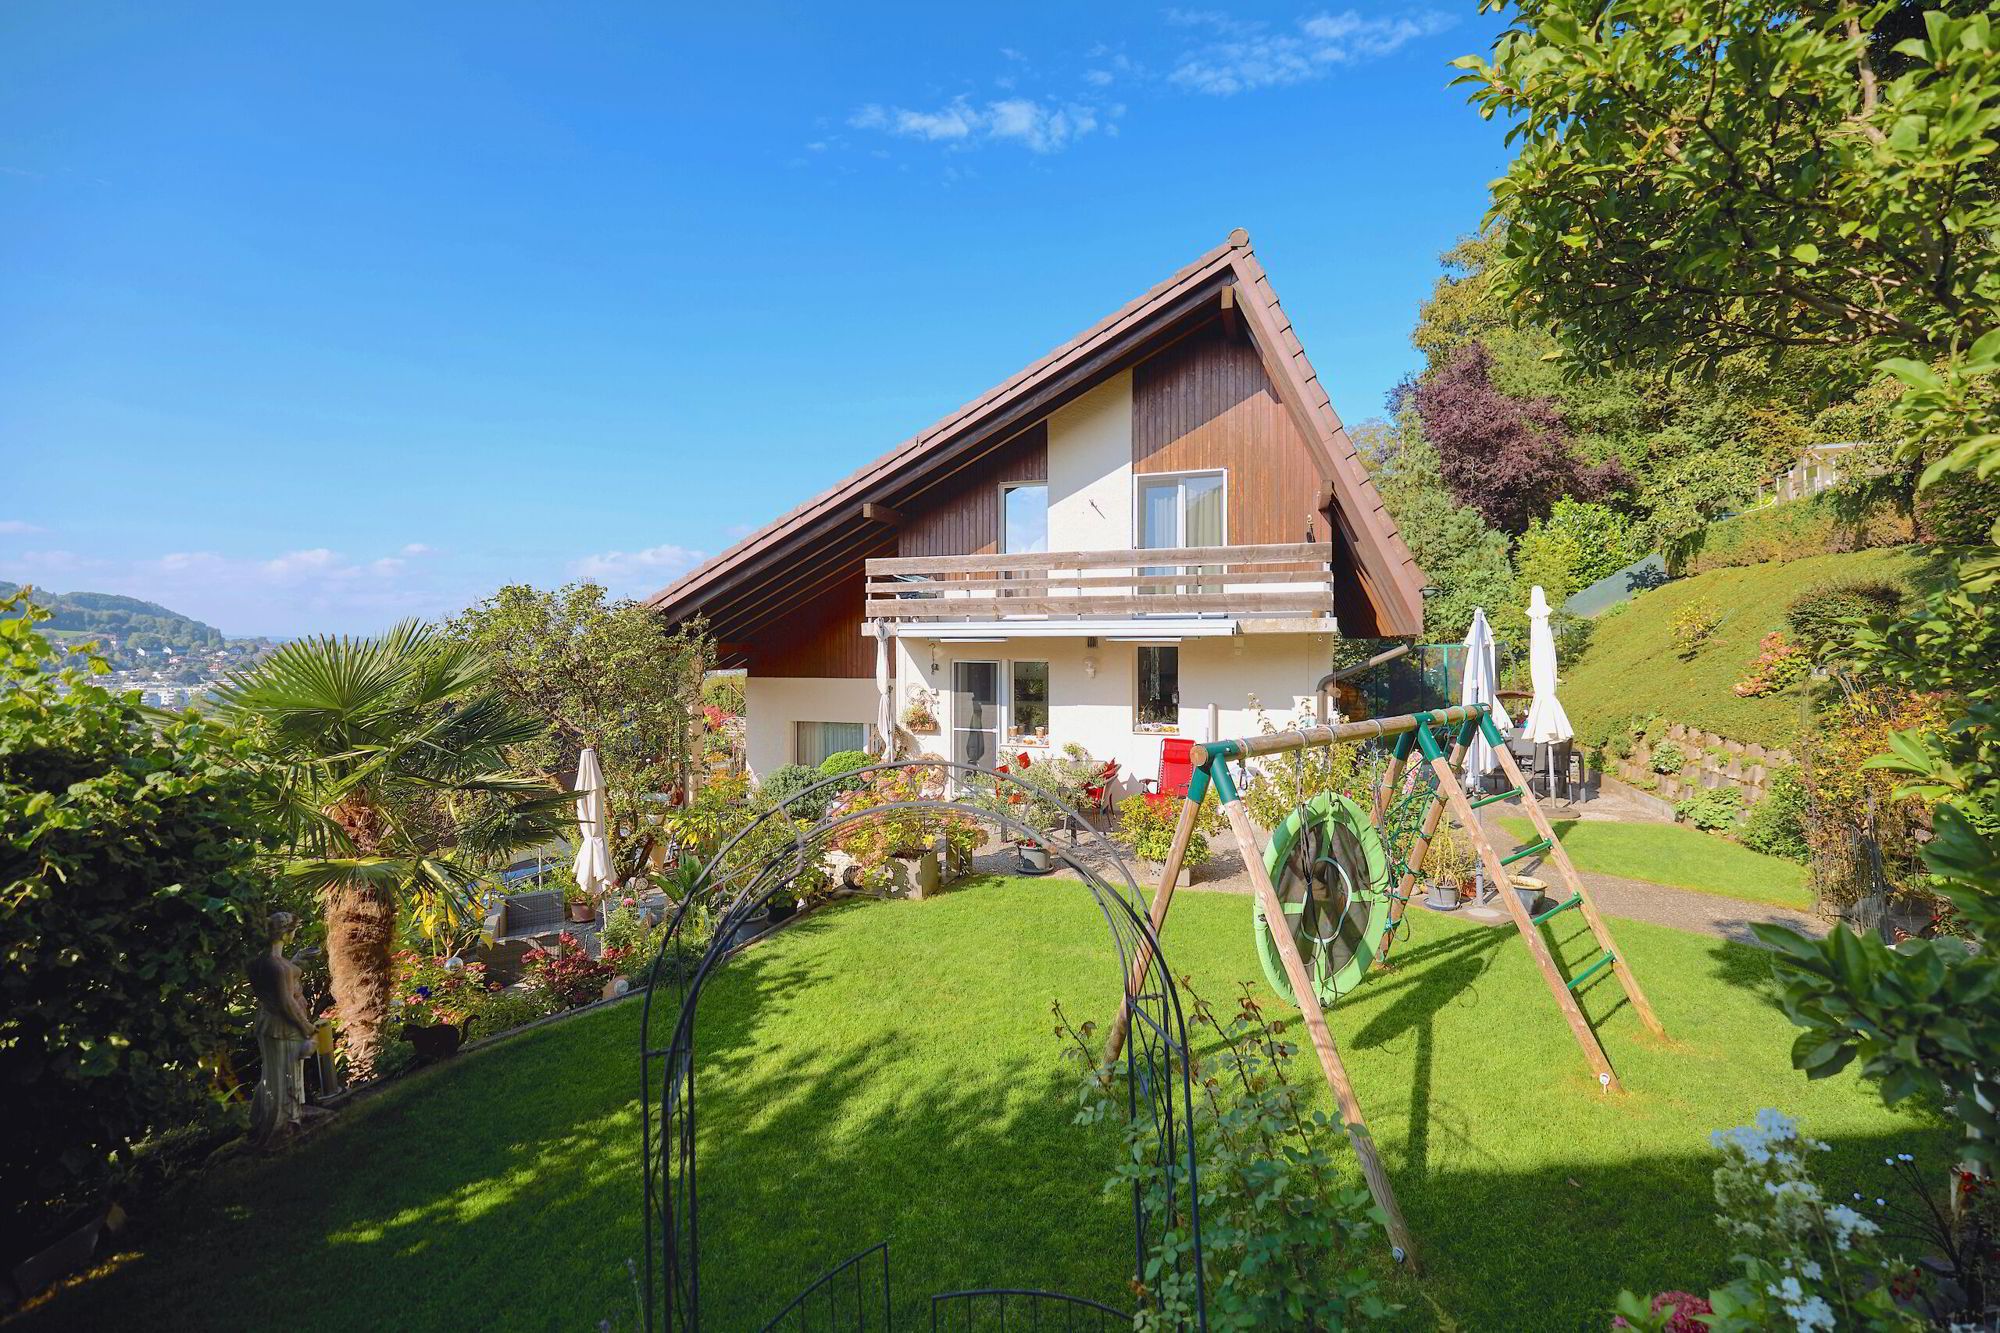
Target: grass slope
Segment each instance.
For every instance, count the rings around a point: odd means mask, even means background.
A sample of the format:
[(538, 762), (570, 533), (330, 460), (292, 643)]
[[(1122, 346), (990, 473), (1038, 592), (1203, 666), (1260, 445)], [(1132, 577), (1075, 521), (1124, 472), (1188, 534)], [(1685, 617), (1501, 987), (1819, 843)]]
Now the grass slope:
[[(1577, 869), (1804, 910), (1813, 904), (1803, 865), (1765, 855), (1715, 836), (1683, 825), (1572, 820), (1555, 822), (1556, 831)], [(1537, 838), (1528, 819), (1508, 815), (1497, 821), (1521, 844)]]
[[(1601, 743), (1632, 720), (1660, 716), (1743, 741), (1786, 747), (1796, 741), (1809, 701), (1803, 687), (1770, 697), (1747, 699), (1733, 695), (1732, 686), (1744, 677), (1764, 635), (1783, 626), (1786, 607), (1799, 594), (1818, 584), (1855, 579), (1915, 580), (1926, 562), (1917, 548), (1902, 547), (1819, 556), (1786, 562), (1713, 570), (1637, 595), (1625, 608), (1598, 620), (1587, 651), (1562, 669), (1560, 696), (1582, 742)], [(1724, 620), (1693, 660), (1684, 662), (1675, 652), (1669, 631), (1673, 615), (1686, 604), (1704, 598), (1723, 611)]]
[[(704, 1311), (710, 1328), (755, 1328), (817, 1274), (876, 1240), (890, 1238), (899, 1323), (922, 1326), (929, 1292), (986, 1285), (1044, 1286), (1128, 1304), (1129, 1203), (1103, 1194), (1112, 1140), (1073, 1124), (1075, 1073), (1058, 1058), (1049, 1005), (1103, 1019), (1119, 987), (1100, 912), (1076, 883), (994, 880), (927, 902), (855, 903), (828, 909), (744, 953), (716, 977), (702, 1010), (699, 1134)], [(1773, 1004), (1763, 955), (1706, 937), (1621, 922), (1620, 939), (1675, 1041), (1649, 1040), (1611, 981), (1592, 982), (1583, 999), (1630, 1091), (1601, 1095), (1515, 934), (1418, 912), (1396, 968), (1342, 1000), (1331, 1020), (1427, 1263), (1425, 1280), (1395, 1282), (1404, 1328), (1600, 1329), (1618, 1288), (1700, 1287), (1725, 1275), (1731, 1245), (1711, 1220), (1709, 1127), (1746, 1123), (1761, 1106), (1786, 1107), (1835, 1149), (1814, 1164), (1835, 1197), (1884, 1185), (1883, 1156), (1912, 1150), (1927, 1169), (1943, 1169), (1950, 1140), (1942, 1130), (1888, 1110), (1853, 1076), (1811, 1083), (1788, 1067), (1793, 1031)], [(631, 1323), (626, 1258), (641, 1253), (637, 1149), (638, 1005), (629, 1003), (544, 1030), (410, 1079), (283, 1158), (213, 1171), (168, 1213), (145, 1218), (123, 1263), (24, 1318), (26, 1328), (537, 1329)], [(1241, 981), (1262, 991), (1243, 897), (1183, 893), (1167, 929), (1167, 958), (1210, 999), (1225, 1003)], [(1573, 963), (1589, 945), (1556, 931)]]

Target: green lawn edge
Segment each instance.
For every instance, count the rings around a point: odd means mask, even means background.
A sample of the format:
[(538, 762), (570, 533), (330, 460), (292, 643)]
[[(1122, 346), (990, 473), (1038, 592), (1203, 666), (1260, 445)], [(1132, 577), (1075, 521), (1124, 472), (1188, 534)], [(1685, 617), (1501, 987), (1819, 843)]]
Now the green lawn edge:
[[(1760, 853), (1715, 835), (1682, 825), (1594, 820), (1554, 821), (1559, 838), (1578, 869), (1713, 895), (1807, 911), (1814, 904), (1804, 865)], [(1497, 821), (1520, 844), (1537, 837), (1528, 819), (1507, 814)]]

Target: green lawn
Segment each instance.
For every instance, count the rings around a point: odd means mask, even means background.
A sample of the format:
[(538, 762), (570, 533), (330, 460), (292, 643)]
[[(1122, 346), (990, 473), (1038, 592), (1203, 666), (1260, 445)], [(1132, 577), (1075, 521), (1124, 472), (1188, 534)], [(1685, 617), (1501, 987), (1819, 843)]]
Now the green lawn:
[[(1578, 869), (1735, 898), (1806, 910), (1813, 905), (1803, 865), (1766, 855), (1684, 825), (1571, 820), (1555, 822), (1556, 833)], [(1537, 837), (1528, 819), (1505, 815), (1497, 822), (1522, 844)]]
[[(1119, 989), (1101, 915), (1078, 884), (1043, 880), (983, 882), (928, 902), (851, 903), (826, 910), (739, 956), (712, 983), (700, 1036), (701, 1228), (708, 1327), (753, 1328), (837, 1259), (889, 1238), (902, 1324), (922, 1326), (928, 1292), (979, 1285), (1044, 1286), (1122, 1303), (1130, 1211), (1101, 1192), (1112, 1143), (1072, 1124), (1074, 1076), (1058, 1059), (1049, 1004), (1106, 1017)], [(1711, 1221), (1709, 1128), (1747, 1122), (1761, 1106), (1786, 1107), (1835, 1149), (1815, 1163), (1830, 1190), (1879, 1190), (1884, 1156), (1908, 1150), (1941, 1169), (1949, 1139), (1941, 1129), (1887, 1110), (1852, 1076), (1811, 1084), (1788, 1067), (1793, 1031), (1771, 1002), (1765, 956), (1721, 941), (1625, 922), (1619, 938), (1675, 1040), (1649, 1040), (1610, 980), (1583, 991), (1629, 1092), (1601, 1095), (1515, 934), (1417, 911), (1397, 968), (1344, 999), (1331, 1018), (1429, 1268), (1425, 1280), (1394, 1284), (1409, 1328), (1601, 1329), (1618, 1288), (1700, 1287), (1724, 1275), (1731, 1246)], [(636, 1113), (638, 1005), (627, 1004), (551, 1027), (406, 1080), (284, 1158), (215, 1170), (172, 1208), (141, 1217), (123, 1262), (24, 1318), (27, 1328), (542, 1329), (631, 1320), (625, 1260), (640, 1253)], [(1259, 978), (1242, 896), (1181, 894), (1166, 936), (1168, 959), (1214, 1001)], [(1554, 932), (1572, 963), (1588, 949), (1569, 928)]]
[[(1638, 595), (1623, 609), (1597, 618), (1587, 651), (1562, 666), (1560, 696), (1582, 743), (1601, 744), (1633, 720), (1659, 716), (1742, 741), (1779, 746), (1794, 746), (1809, 706), (1808, 685), (1757, 699), (1736, 696), (1731, 687), (1743, 678), (1764, 634), (1783, 627), (1786, 608), (1802, 591), (1827, 582), (1866, 579), (1913, 582), (1922, 578), (1927, 563), (1920, 548), (1900, 547), (1812, 557), (1786, 562), (1719, 569), (1679, 580)], [(1670, 640), (1672, 615), (1696, 599), (1708, 601), (1724, 613), (1720, 625), (1692, 659), (1683, 661)]]

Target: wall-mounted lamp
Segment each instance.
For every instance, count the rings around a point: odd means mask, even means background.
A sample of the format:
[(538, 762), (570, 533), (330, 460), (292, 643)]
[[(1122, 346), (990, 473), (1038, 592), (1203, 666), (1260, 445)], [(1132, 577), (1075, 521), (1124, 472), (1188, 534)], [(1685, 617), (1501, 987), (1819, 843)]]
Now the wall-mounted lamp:
[(1094, 655), (1086, 655), (1082, 660), (1082, 665), (1087, 677), (1094, 678), (1097, 673), (1098, 661)]

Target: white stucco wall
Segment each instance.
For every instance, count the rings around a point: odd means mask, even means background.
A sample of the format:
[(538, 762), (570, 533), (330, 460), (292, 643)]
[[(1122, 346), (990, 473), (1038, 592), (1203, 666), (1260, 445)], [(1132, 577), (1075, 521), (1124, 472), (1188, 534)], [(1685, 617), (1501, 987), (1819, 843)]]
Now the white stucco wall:
[[(1138, 644), (1100, 640), (1093, 649), (1084, 638), (1037, 638), (978, 644), (928, 642), (906, 638), (899, 642), (898, 713), (912, 685), (921, 684), (935, 692), (942, 732), (919, 738), (927, 751), (948, 755), (953, 741), (952, 664), (956, 661), (999, 661), (1003, 666), (1013, 660), (1044, 660), (1050, 662), (1050, 740), (1054, 748), (1076, 741), (1097, 758), (1118, 759), (1128, 780), (1157, 777), (1161, 735), (1134, 731)], [(1282, 726), (1311, 708), (1313, 686), (1329, 667), (1333, 639), (1331, 635), (1269, 634), (1182, 640), (1179, 644), (1181, 680), (1180, 736), (1209, 740), (1207, 706), (1216, 704), (1220, 737), (1254, 734), (1261, 729), (1250, 700), (1254, 694), (1274, 722)], [(1096, 659), (1095, 675), (1085, 669), (1085, 658)]]
[(1126, 370), (1049, 416), (1047, 448), (1049, 549), (1053, 551), (1122, 550), (1133, 547), (1132, 432), (1132, 375)]
[(794, 722), (860, 722), (871, 726), (876, 722), (878, 697), (873, 679), (760, 677), (753, 674), (746, 678), (746, 760), (753, 776), (760, 778), (793, 760)]

